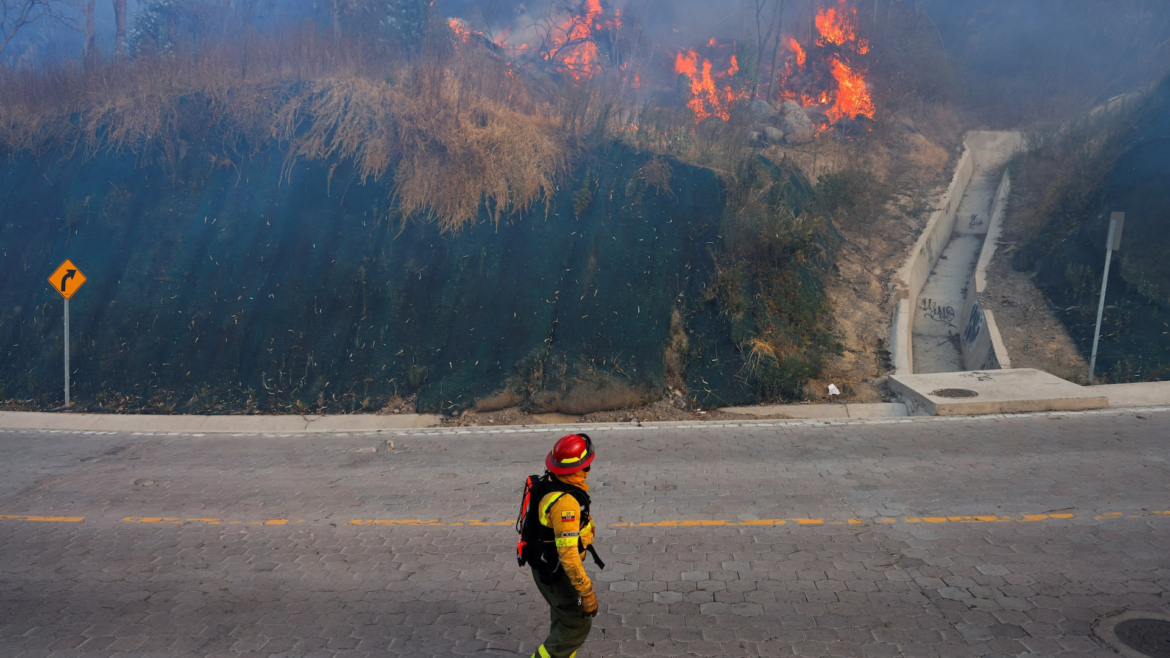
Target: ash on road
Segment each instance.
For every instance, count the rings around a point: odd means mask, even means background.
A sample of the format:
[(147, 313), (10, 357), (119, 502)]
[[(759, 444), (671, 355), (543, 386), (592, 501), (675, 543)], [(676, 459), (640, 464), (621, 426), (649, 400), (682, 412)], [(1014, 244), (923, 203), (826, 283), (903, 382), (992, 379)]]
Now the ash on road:
[[(1091, 640), (1090, 625), (1100, 615), (1123, 609), (1170, 613), (1170, 409), (989, 418), (819, 424), (733, 424), (592, 431), (599, 453), (591, 479), (600, 550), (610, 566), (594, 575), (602, 610), (582, 656), (877, 656), (1114, 655)], [(544, 634), (548, 614), (526, 571), (515, 568), (513, 520), (524, 475), (537, 471), (558, 430), (444, 430), (376, 436), (171, 436), (0, 431), (0, 656), (215, 655), (528, 656)]]

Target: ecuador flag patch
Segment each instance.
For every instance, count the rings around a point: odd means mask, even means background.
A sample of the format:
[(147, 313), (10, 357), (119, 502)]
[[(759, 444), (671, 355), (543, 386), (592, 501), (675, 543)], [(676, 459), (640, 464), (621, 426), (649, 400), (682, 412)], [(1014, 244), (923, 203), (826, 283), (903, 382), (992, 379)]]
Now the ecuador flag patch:
[(576, 513), (573, 511), (562, 511), (561, 514), (561, 522), (571, 522), (576, 521)]

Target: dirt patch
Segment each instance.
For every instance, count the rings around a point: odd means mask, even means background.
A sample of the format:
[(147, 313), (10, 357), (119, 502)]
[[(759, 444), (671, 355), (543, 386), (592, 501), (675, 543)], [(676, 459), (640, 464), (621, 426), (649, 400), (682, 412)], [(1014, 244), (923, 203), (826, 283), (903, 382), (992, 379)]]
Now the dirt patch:
[(1045, 371), (1078, 384), (1086, 384), (1088, 364), (1049, 301), (1035, 284), (1034, 273), (1017, 271), (1011, 266), (1018, 248), (1034, 237), (1038, 229), (1036, 206), (1044, 187), (1039, 185), (1016, 184), (1013, 189), (1004, 222), (1003, 234), (987, 274), (987, 289), (980, 299), (981, 304), (993, 313), (1013, 368), (1033, 368)]
[(848, 220), (834, 223), (844, 240), (836, 255), (836, 268), (825, 285), (834, 310), (834, 329), (845, 348), (842, 354), (830, 360), (821, 377), (808, 383), (805, 398), (815, 401), (828, 400), (828, 384), (834, 384), (842, 393), (840, 398), (852, 402), (879, 402), (886, 398), (885, 377), (890, 368), (888, 347), (891, 283), (928, 220), (934, 204), (950, 181), (953, 161), (957, 158), (957, 144), (939, 145), (915, 130), (913, 122), (893, 120), (880, 137), (875, 137), (861, 145), (833, 144), (814, 158), (807, 154), (799, 156), (818, 178), (858, 165), (873, 176), (889, 197), (882, 207), (871, 209)]
[[(528, 414), (518, 407), (486, 413), (480, 413), (470, 410), (456, 417), (445, 418), (442, 422), (444, 426), (464, 427), (477, 426), (531, 425), (585, 423), (629, 423), (658, 422), (759, 420), (760, 417), (716, 411), (700, 411), (688, 409), (684, 398), (677, 392), (669, 392), (666, 396), (656, 402), (635, 408), (616, 411), (604, 411), (581, 415), (565, 414)], [(776, 415), (771, 418), (784, 419), (784, 415)]]

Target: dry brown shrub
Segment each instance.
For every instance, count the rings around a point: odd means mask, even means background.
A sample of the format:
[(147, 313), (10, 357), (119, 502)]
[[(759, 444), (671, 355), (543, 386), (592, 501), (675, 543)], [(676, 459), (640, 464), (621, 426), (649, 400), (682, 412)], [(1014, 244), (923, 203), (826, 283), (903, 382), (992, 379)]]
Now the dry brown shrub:
[(363, 180), (392, 174), (397, 201), (405, 216), (424, 215), (436, 221), (444, 231), (455, 231), (476, 219), (481, 202), (486, 204), (497, 222), (501, 213), (526, 209), (547, 195), (564, 166), (564, 146), (543, 118), (516, 113), (499, 103), (468, 90), (456, 77), (445, 76), (434, 95), (413, 93), (409, 86), (360, 79), (331, 81), (315, 85), (315, 89), (287, 104), (278, 115), (279, 137), (289, 142), (286, 166), (291, 167), (298, 158), (321, 160), (341, 158), (355, 161)]
[(364, 179), (389, 179), (403, 214), (435, 220), (444, 231), (455, 231), (476, 220), (483, 203), (497, 222), (502, 213), (527, 209), (550, 192), (565, 166), (566, 146), (555, 129), (552, 107), (531, 97), (525, 84), (502, 61), (482, 49), (404, 61), (376, 48), (326, 39), (307, 29), (251, 37), (191, 51), (85, 67), (70, 65), (43, 71), (0, 70), (0, 150), (9, 153), (58, 153), (65, 158), (125, 150), (174, 167), (193, 141), (219, 142), (225, 153), (247, 157), (271, 147), (275, 139), (286, 149), (288, 168), (299, 159), (325, 160), (351, 159)]
[(659, 192), (664, 193), (668, 196), (674, 196), (670, 183), (672, 179), (673, 172), (670, 166), (662, 158), (656, 157), (650, 160), (639, 169), (638, 177), (646, 186), (655, 188)]
[(648, 402), (649, 394), (623, 382), (608, 380), (601, 384), (590, 382), (583, 383), (576, 386), (560, 398), (558, 408), (560, 412), (573, 415), (582, 415), (595, 412), (637, 408)]
[(525, 400), (523, 396), (512, 390), (505, 390), (475, 401), (474, 406), (475, 411), (479, 413), (487, 413), (519, 406), (523, 404)]

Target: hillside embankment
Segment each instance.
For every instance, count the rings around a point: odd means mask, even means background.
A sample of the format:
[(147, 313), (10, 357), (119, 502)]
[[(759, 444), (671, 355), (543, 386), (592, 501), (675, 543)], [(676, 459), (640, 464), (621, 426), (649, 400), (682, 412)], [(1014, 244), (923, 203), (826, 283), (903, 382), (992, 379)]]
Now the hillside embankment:
[[(208, 166), (209, 158), (192, 152), (174, 173), (119, 155), (45, 163), (20, 155), (0, 166), (0, 277), (0, 395), (25, 407), (51, 406), (60, 394), (62, 303), (44, 277), (66, 256), (80, 266), (90, 281), (72, 303), (75, 396), (92, 410), (347, 412), (411, 406), (434, 412), (512, 408), (575, 414), (638, 406), (670, 389), (688, 392), (690, 406), (720, 406), (761, 400), (739, 345), (755, 328), (749, 303), (727, 314), (728, 292), (752, 278), (719, 269), (728, 188), (712, 171), (612, 144), (584, 155), (548, 203), (494, 220), (488, 213), (453, 235), (390, 211), (386, 184), (362, 184), (347, 166), (307, 162), (288, 168), (279, 149), (231, 167)], [(766, 170), (799, 196), (800, 176), (773, 168)], [(820, 266), (808, 265), (805, 281), (815, 287)]]
[[(1037, 340), (1019, 340), (1013, 353), (1051, 367), (1051, 371), (1076, 381), (1086, 380), (1102, 280), (1109, 217), (1114, 211), (1127, 213), (1120, 251), (1113, 258), (1098, 355), (1097, 378), (1109, 383), (1170, 379), (1170, 269), (1165, 256), (1170, 247), (1170, 83), (1164, 81), (1151, 91), (1106, 105), (1060, 130), (1029, 134), (1029, 151), (1012, 165), (1022, 183), (1014, 197), (1006, 226), (1007, 253), (1017, 273), (1012, 280), (1027, 272), (1065, 329), (1046, 327), (1048, 313), (1036, 313), (1032, 332)], [(1019, 300), (999, 300), (999, 306), (1036, 305), (1023, 294)]]

